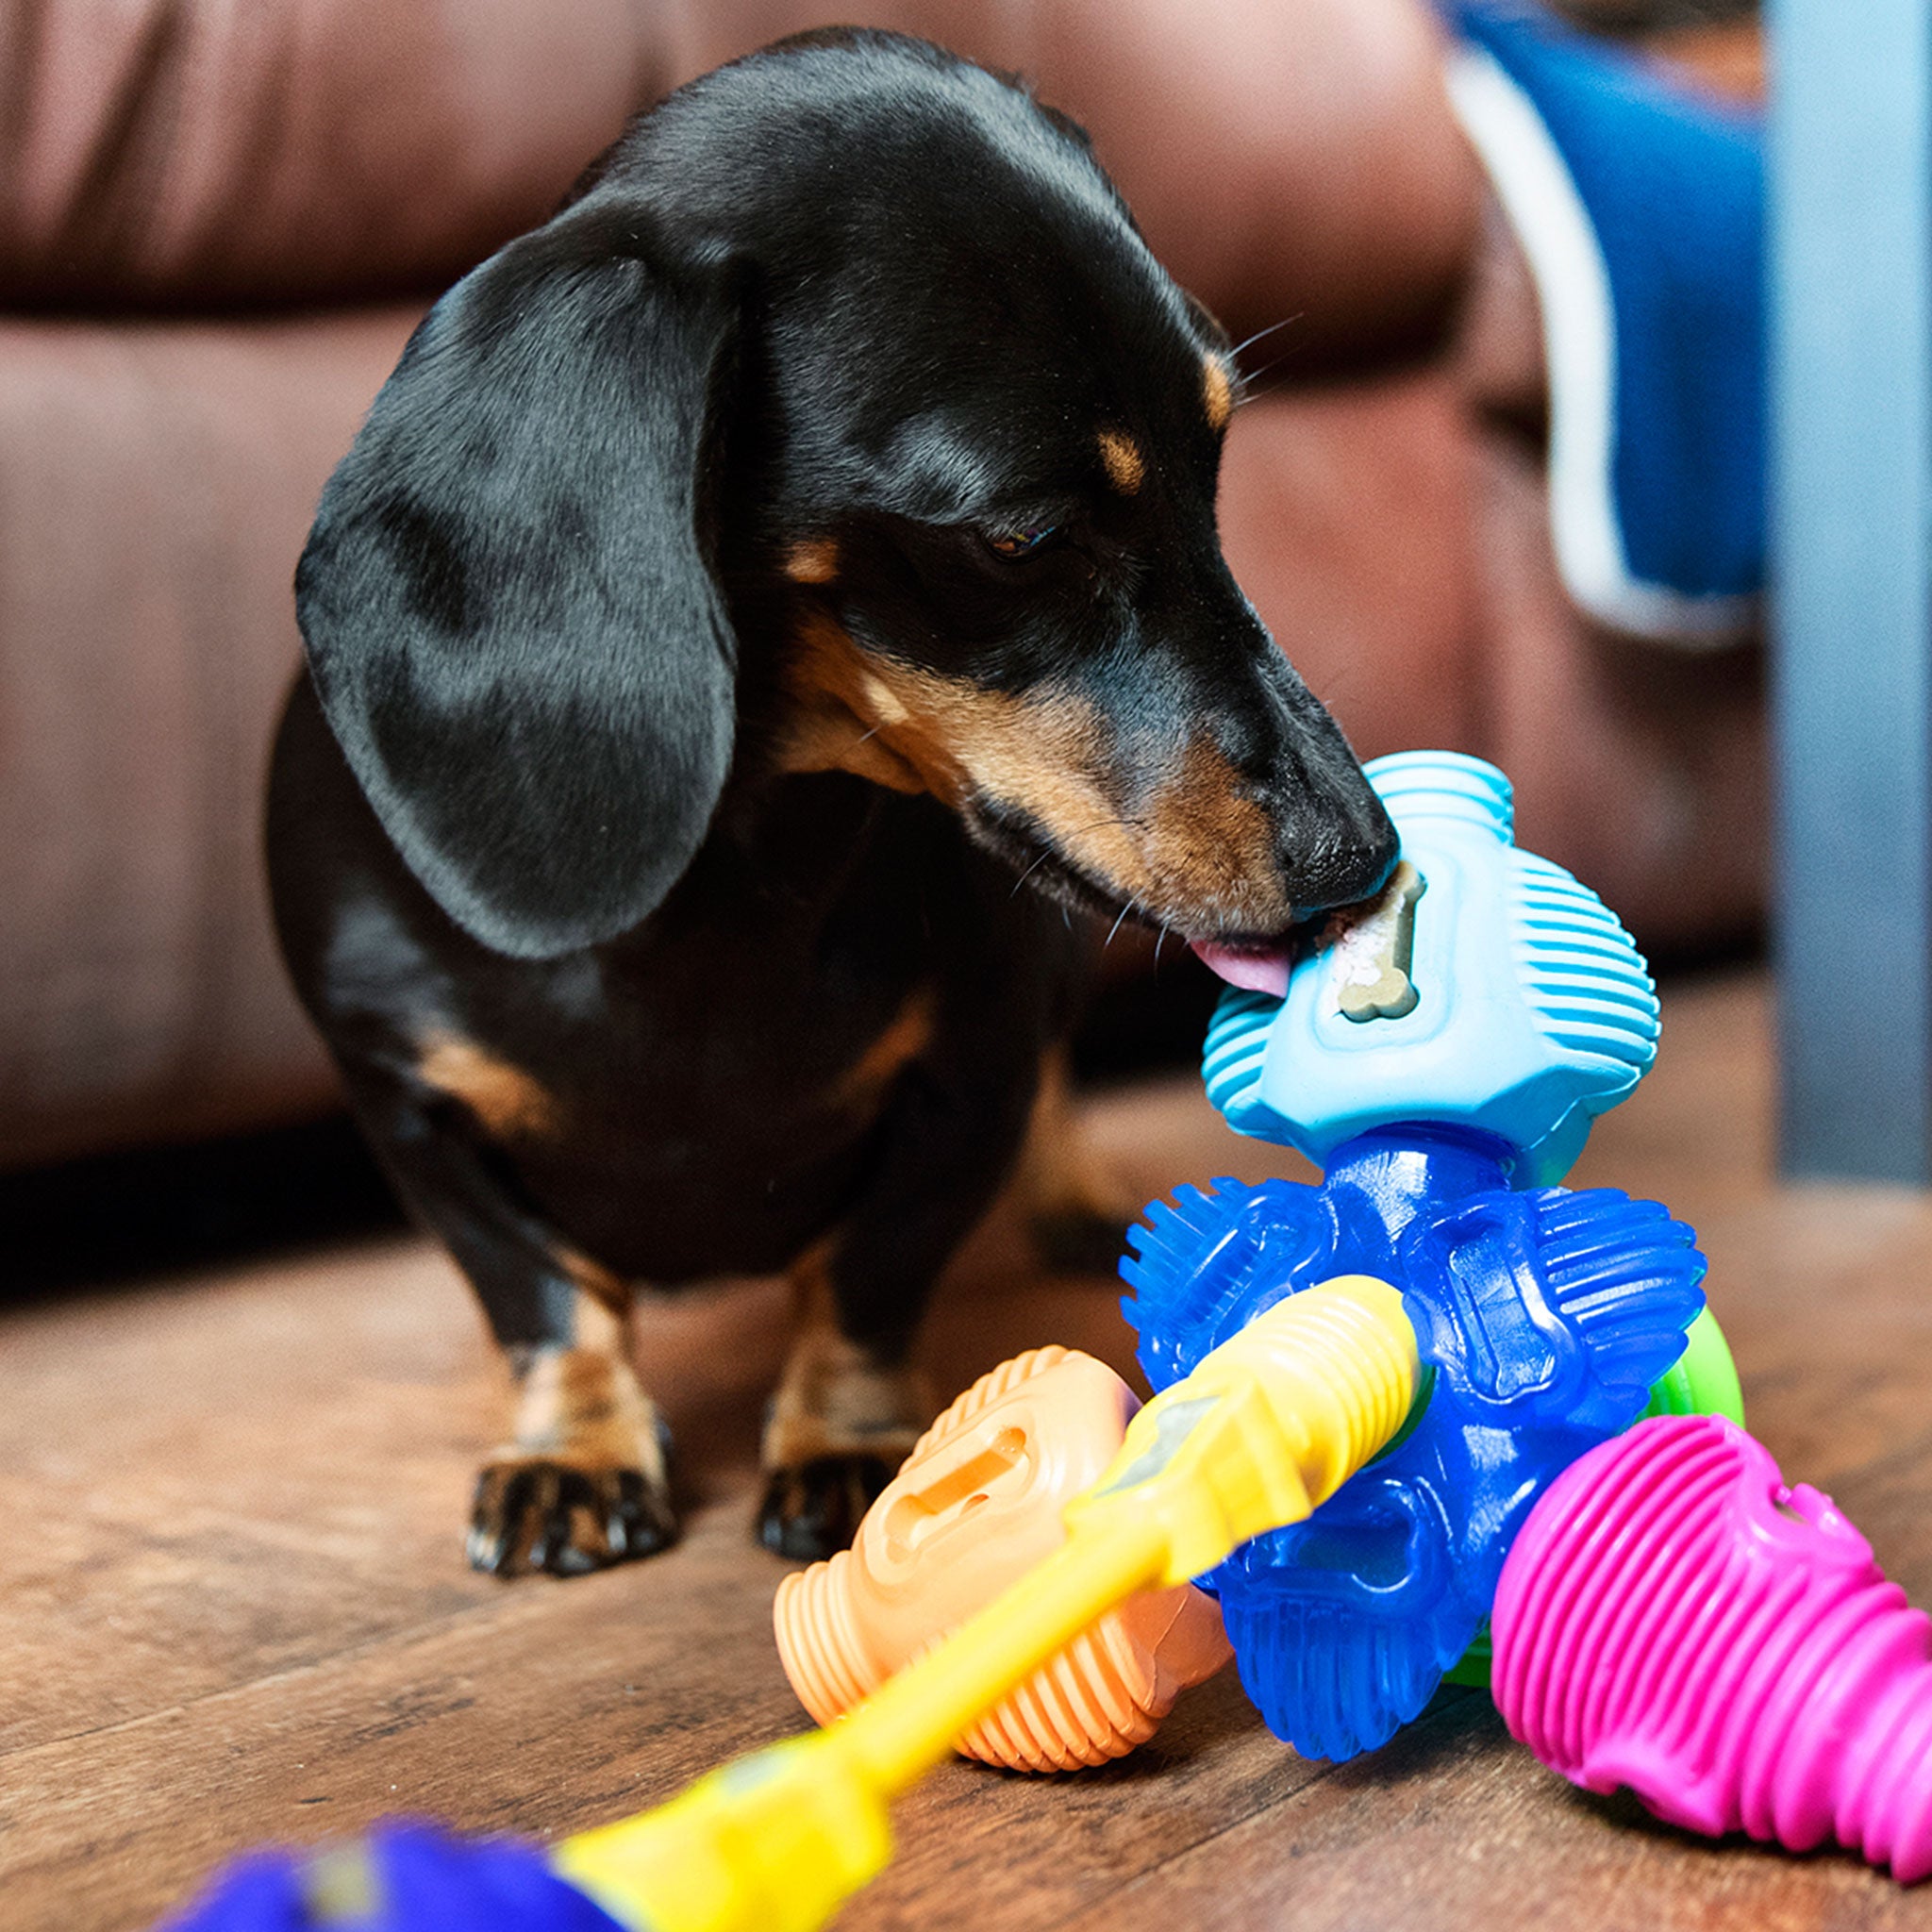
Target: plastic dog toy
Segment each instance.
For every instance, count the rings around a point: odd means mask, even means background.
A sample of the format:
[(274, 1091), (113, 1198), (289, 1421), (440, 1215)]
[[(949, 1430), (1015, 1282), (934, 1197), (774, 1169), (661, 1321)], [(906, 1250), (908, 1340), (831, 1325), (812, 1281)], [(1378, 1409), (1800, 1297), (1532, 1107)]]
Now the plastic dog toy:
[(1419, 1397), (1417, 1338), (1395, 1290), (1374, 1279), (1328, 1281), (1265, 1313), (1133, 1418), (1113, 1464), (1067, 1511), (1065, 1542), (996, 1603), (885, 1684), (835, 1727), (756, 1753), (713, 1774), (656, 1811), (566, 1840), (546, 1862), (534, 1849), (471, 1844), (402, 1828), (309, 1864), (285, 1854), (246, 1859), (171, 1932), (810, 1932), (890, 1858), (889, 1801), (944, 1757), (959, 1734), (1114, 1606), (1141, 1590), (1176, 1588), (1261, 1531), (1306, 1517), (1401, 1429)]
[[(784, 1667), (801, 1702), (819, 1724), (827, 1725), (970, 1614), (991, 1601), (1060, 1545), (1065, 1507), (1099, 1479), (1118, 1450), (1141, 1400), (1110, 1368), (1084, 1353), (1050, 1346), (1027, 1352), (982, 1376), (928, 1430), (863, 1519), (851, 1549), (783, 1579), (774, 1606), (774, 1631)], [(1133, 1597), (1101, 1618), (956, 1740), (961, 1753), (988, 1763), (1034, 1773), (1094, 1765), (1124, 1755), (1150, 1737), (1181, 1691), (1216, 1673), (1231, 1657), (1217, 1605), (1191, 1583)]]
[[(1084, 1354), (1051, 1345), (1025, 1353), (982, 1376), (932, 1427), (868, 1512), (850, 1549), (783, 1580), (774, 1606), (774, 1639), (793, 1691), (818, 1723), (829, 1725), (895, 1671), (1009, 1586), (1059, 1544), (1063, 1509), (1113, 1455), (1140, 1400), (1113, 1371)], [(1194, 1586), (1141, 1595), (1108, 1613), (955, 1741), (962, 1755), (1019, 1772), (1058, 1772), (1119, 1757), (1151, 1737), (1182, 1690), (1209, 1677), (1232, 1656), (1218, 1604)], [(1707, 1309), (1690, 1329), (1684, 1356), (1650, 1391), (1650, 1413), (1740, 1413), (1735, 1369)], [(1480, 1637), (1449, 1676), (1476, 1686), (1490, 1683), (1489, 1640)]]
[(1140, 1333), (1140, 1359), (1158, 1390), (1281, 1299), (1337, 1273), (1369, 1273), (1401, 1287), (1433, 1387), (1417, 1426), (1307, 1523), (1259, 1537), (1201, 1580), (1219, 1594), (1244, 1685), (1274, 1731), (1307, 1755), (1341, 1759), (1384, 1741), (1415, 1715), (1481, 1629), (1511, 1540), (1554, 1475), (1638, 1416), (1704, 1305), (1693, 1234), (1655, 1203), (1555, 1187), (1581, 1149), (1593, 1118), (1628, 1095), (1653, 1058), (1659, 1022), (1653, 985), (1630, 938), (1596, 897), (1562, 870), (1512, 845), (1509, 786), (1494, 767), (1456, 754), (1417, 753), (1378, 760), (1367, 769), (1402, 835), (1404, 866), (1369, 917), (1340, 918), (1288, 979), (1285, 999), (1248, 990), (1225, 993), (1209, 1033), (1204, 1067), (1209, 1094), (1238, 1130), (1295, 1147), (1326, 1167), (1324, 1183), (1182, 1189), (1132, 1234), (1124, 1312)]
[(1557, 1479), (1531, 1514), (1504, 1567), (1494, 1610), (1494, 1696), (1513, 1734), (1571, 1782), (1602, 1793), (1625, 1784), (1663, 1820), (1708, 1835), (1737, 1831), (1803, 1851), (1833, 1837), (1907, 1883), (1932, 1874), (1932, 1624), (1878, 1568), (1868, 1543), (1824, 1495), (1804, 1485), (1787, 1488), (1772, 1457), (1744, 1431), (1720, 1417), (1654, 1419), (1588, 1454)]

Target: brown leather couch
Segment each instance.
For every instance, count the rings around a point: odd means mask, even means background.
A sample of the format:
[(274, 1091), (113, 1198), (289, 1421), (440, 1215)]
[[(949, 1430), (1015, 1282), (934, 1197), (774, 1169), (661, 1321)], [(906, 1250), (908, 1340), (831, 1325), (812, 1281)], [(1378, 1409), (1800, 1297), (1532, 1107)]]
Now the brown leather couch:
[(1518, 781), (1525, 840), (1579, 870), (1656, 945), (1698, 944), (1748, 928), (1761, 898), (1765, 815), (1755, 653), (1695, 659), (1590, 632), (1561, 598), (1547, 552), (1536, 445), (1541, 385), (1533, 298), (1441, 96), (1432, 18), (1411, 0), (902, 0), (843, 8), (780, 0), (131, 0), (114, 8), (0, 1), (0, 1165), (290, 1119), (329, 1104), (329, 1072), (284, 987), (267, 927), (257, 840), (258, 785), (272, 716), (298, 653), (288, 584), (318, 491), (428, 298), (501, 241), (541, 219), (628, 113), (691, 75), (788, 31), (855, 16), (921, 33), (1034, 78), (1041, 95), (1087, 122), (1161, 257), (1241, 338), (1274, 327), (1243, 359), (1266, 374), (1231, 439), (1224, 534), (1237, 575), (1364, 755), (1434, 741), (1496, 757)]

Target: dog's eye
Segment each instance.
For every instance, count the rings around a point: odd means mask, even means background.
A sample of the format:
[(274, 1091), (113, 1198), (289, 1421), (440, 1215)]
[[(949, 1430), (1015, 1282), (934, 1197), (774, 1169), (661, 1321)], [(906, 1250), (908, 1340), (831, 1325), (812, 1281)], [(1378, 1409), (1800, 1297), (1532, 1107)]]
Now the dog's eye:
[(1032, 555), (1059, 534), (1060, 526), (1046, 525), (985, 533), (984, 541), (996, 556), (1008, 560), (1022, 559)]

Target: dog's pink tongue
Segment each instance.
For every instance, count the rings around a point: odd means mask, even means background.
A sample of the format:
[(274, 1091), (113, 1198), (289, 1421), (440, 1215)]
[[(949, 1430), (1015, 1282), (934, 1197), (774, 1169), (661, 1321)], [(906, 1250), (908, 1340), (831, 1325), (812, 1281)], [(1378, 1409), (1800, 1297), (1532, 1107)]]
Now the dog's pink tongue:
[(1191, 948), (1209, 969), (1232, 987), (1258, 991), (1285, 998), (1290, 975), (1290, 956), (1287, 950), (1272, 953), (1240, 951), (1208, 941), (1192, 941)]

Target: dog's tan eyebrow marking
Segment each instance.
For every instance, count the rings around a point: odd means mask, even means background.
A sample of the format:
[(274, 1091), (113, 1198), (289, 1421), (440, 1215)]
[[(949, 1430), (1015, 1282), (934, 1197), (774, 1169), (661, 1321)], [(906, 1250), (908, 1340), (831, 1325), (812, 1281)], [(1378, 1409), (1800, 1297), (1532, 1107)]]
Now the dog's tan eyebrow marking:
[(789, 546), (783, 566), (786, 575), (795, 582), (811, 585), (821, 585), (834, 580), (839, 574), (840, 560), (837, 540), (827, 537), (801, 539)]
[(1145, 464), (1143, 456), (1137, 444), (1124, 433), (1113, 429), (1102, 429), (1097, 439), (1100, 455), (1110, 483), (1122, 494), (1132, 495), (1138, 492), (1144, 479)]
[(1232, 382), (1224, 358), (1210, 352), (1203, 358), (1203, 383), (1205, 410), (1210, 426), (1218, 431), (1225, 426), (1232, 413)]
[(432, 1029), (421, 1039), (416, 1071), (425, 1084), (463, 1103), (485, 1127), (496, 1135), (540, 1137), (556, 1133), (561, 1123), (561, 1109), (557, 1098), (531, 1074), (473, 1041), (445, 1029)]

